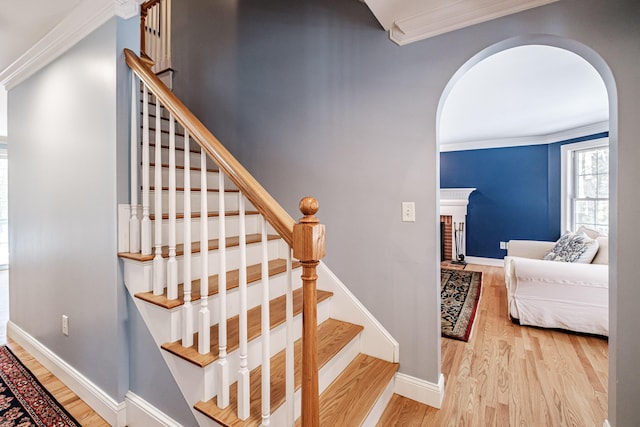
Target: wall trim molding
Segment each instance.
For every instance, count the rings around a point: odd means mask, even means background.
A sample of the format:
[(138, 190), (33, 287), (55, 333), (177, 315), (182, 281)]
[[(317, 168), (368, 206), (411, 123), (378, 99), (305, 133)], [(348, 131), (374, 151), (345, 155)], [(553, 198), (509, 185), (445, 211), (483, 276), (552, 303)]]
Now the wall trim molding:
[(492, 266), (504, 267), (504, 259), (486, 258), (482, 257), (466, 256), (465, 259), (468, 263), (473, 264)]
[(543, 135), (507, 138), (494, 139), (474, 141), (466, 141), (439, 145), (440, 152), (464, 151), (471, 150), (512, 147), (549, 144), (596, 134), (609, 131), (609, 121), (603, 121), (583, 126)]
[[(485, 0), (481, 2), (454, 2), (424, 2), (424, 5), (412, 14), (408, 15), (391, 0), (383, 1), (369, 1), (367, 3), (381, 23), (389, 32), (389, 38), (400, 46), (498, 18), (555, 2), (558, 0)], [(383, 24), (389, 21), (385, 17), (393, 14), (398, 15), (389, 29)], [(377, 16), (381, 14), (387, 16)]]
[(605, 419), (603, 423), (603, 427), (611, 427), (610, 423), (609, 423), (608, 419)]
[(440, 409), (444, 395), (444, 376), (441, 372), (438, 383), (433, 383), (402, 373), (397, 373), (395, 377), (395, 384), (394, 392), (402, 396), (419, 402), (435, 408)]
[(0, 71), (0, 85), (5, 86), (8, 91), (19, 84), (53, 61), (85, 37), (115, 16), (119, 16), (125, 19), (138, 15), (138, 0), (84, 0), (74, 9), (65, 18), (21, 56), (4, 70)]
[(124, 397), (127, 404), (127, 422), (129, 426), (145, 426), (152, 427), (156, 426), (161, 427), (182, 427), (182, 424), (181, 424), (170, 417), (153, 405), (141, 397), (129, 390)]
[(39, 362), (59, 379), (91, 407), (112, 426), (123, 427), (127, 424), (126, 419), (126, 402), (118, 402), (85, 376), (13, 322), (9, 321), (7, 325), (7, 335), (26, 350)]

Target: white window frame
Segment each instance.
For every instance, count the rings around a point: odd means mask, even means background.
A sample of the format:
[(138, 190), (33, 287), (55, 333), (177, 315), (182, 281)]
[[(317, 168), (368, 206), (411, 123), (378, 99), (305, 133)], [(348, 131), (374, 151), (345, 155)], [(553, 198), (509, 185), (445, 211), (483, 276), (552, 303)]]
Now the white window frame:
[(572, 219), (571, 200), (573, 196), (574, 187), (573, 179), (574, 175), (573, 170), (574, 169), (573, 154), (576, 151), (599, 148), (600, 147), (609, 147), (609, 138), (605, 137), (592, 140), (562, 145), (561, 150), (561, 228), (560, 230), (562, 234), (566, 231), (576, 231), (571, 229)]

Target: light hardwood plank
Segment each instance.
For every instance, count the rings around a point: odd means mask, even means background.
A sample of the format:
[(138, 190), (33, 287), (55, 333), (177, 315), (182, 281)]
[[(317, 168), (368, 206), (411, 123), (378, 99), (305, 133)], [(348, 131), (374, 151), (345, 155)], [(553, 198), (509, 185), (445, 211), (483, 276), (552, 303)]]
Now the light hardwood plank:
[[(181, 340), (170, 343), (163, 344), (162, 349), (170, 352), (181, 358), (199, 366), (203, 367), (217, 360), (219, 352), (218, 342), (218, 328), (216, 324), (210, 327), (210, 352), (206, 354), (200, 354), (198, 351), (198, 333), (194, 333), (194, 344), (190, 347), (183, 347)], [(272, 329), (285, 322), (285, 307), (286, 301), (284, 295), (270, 301), (270, 327)], [(250, 341), (261, 335), (261, 305), (250, 309), (247, 313), (247, 328), (248, 340)], [(239, 316), (231, 317), (227, 322), (227, 351), (231, 352), (239, 347)], [(294, 316), (299, 315), (302, 311), (302, 289), (296, 289), (293, 294), (293, 308)], [(332, 292), (322, 291), (317, 291), (317, 301), (318, 303), (332, 296)]]
[[(261, 366), (251, 372), (250, 376), (251, 392), (250, 419), (243, 421), (239, 420), (236, 415), (237, 401), (237, 383), (232, 384), (230, 391), (230, 405), (222, 411), (216, 406), (216, 397), (206, 402), (200, 402), (195, 405), (196, 409), (225, 426), (259, 426), (261, 421)], [(335, 355), (363, 330), (362, 326), (340, 321), (333, 319), (329, 319), (318, 326), (318, 364), (320, 369)], [(280, 407), (285, 401), (285, 349), (271, 358), (271, 409), (272, 413)], [(295, 391), (301, 387), (302, 375), (302, 339), (295, 341), (294, 352), (294, 367)]]
[(69, 413), (84, 427), (109, 427), (109, 424), (56, 377), (39, 363), (34, 357), (18, 344), (9, 338), (8, 345), (11, 350), (20, 360), (33, 374), (40, 382)]
[[(136, 297), (153, 304), (169, 309), (175, 308), (184, 304), (184, 287), (181, 282), (178, 286), (178, 298), (174, 300), (167, 299), (167, 289), (165, 288), (163, 294), (159, 295), (155, 295), (151, 292), (137, 293)], [(269, 261), (269, 276), (271, 277), (286, 271), (286, 260), (277, 259)], [(261, 280), (261, 264), (257, 264), (247, 267), (247, 284), (251, 284)], [(231, 290), (237, 288), (239, 283), (239, 269), (227, 272), (227, 290)], [(208, 278), (208, 295), (211, 296), (218, 293), (218, 275), (213, 275)], [(192, 292), (191, 297), (194, 302), (200, 299), (200, 279), (192, 280)], [(292, 268), (295, 269), (299, 267), (300, 263), (296, 261), (292, 263)]]
[(498, 267), (470, 265), (465, 269), (483, 272), (482, 296), (472, 338), (468, 343), (442, 338), (442, 371), (445, 376), (445, 396), (440, 411), (395, 395), (377, 426), (383, 427), (398, 425), (397, 419), (409, 420), (406, 425), (433, 426), (468, 426), (475, 427), (516, 425), (521, 426), (557, 426), (566, 425), (601, 427), (607, 415), (608, 343), (605, 338), (574, 334), (569, 332), (522, 326), (512, 323), (507, 314), (507, 303), (503, 269)]

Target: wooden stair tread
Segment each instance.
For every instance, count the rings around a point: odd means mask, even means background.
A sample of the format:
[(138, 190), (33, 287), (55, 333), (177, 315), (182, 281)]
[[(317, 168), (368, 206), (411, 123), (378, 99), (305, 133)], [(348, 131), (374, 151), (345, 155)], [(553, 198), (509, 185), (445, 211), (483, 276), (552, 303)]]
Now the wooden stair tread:
[[(147, 255), (143, 255), (140, 253), (118, 253), (119, 257), (143, 262), (153, 260), (155, 251), (152, 251), (152, 254)], [(261, 233), (246, 234), (246, 244), (253, 244), (261, 241)], [(227, 248), (239, 246), (239, 236), (234, 236), (225, 238)], [(217, 250), (219, 247), (219, 239), (212, 239), (208, 241), (208, 251)], [(196, 241), (191, 243), (191, 254), (200, 253), (200, 242)], [(176, 256), (180, 256), (184, 255), (184, 244), (176, 244)], [(168, 246), (162, 246), (162, 258), (168, 258)], [(276, 240), (281, 238), (277, 235), (270, 235), (267, 236), (268, 240)]]
[[(227, 193), (238, 193), (241, 192), (237, 189), (227, 189), (225, 188), (224, 192)], [(202, 188), (198, 187), (192, 187), (190, 192), (200, 192)], [(208, 188), (207, 191), (210, 192), (218, 192), (220, 191), (216, 188)], [(182, 192), (186, 190), (185, 189), (184, 187), (176, 187), (176, 191)], [(164, 191), (169, 191), (169, 187), (162, 186), (161, 190)], [(150, 186), (149, 189), (151, 191), (155, 191), (156, 186)]]
[[(213, 173), (217, 173), (220, 171), (217, 169), (207, 168), (207, 172)], [(190, 170), (195, 171), (200, 171), (200, 167), (198, 166), (192, 166), (191, 165)], [(169, 168), (169, 164), (163, 163), (159, 165), (162, 168), (168, 169)], [(177, 164), (175, 165), (176, 169), (184, 170), (184, 165), (181, 165)], [(150, 162), (149, 165), (151, 167), (155, 167), (157, 163), (153, 162)]]
[[(140, 299), (167, 309), (172, 309), (184, 304), (184, 286), (182, 282), (178, 286), (178, 298), (174, 300), (167, 299), (167, 292), (166, 287), (162, 295), (155, 295), (151, 292), (138, 293), (134, 296)], [(286, 272), (286, 260), (282, 259), (269, 260), (269, 276), (271, 277), (281, 273)], [(261, 280), (262, 276), (261, 272), (262, 264), (256, 264), (247, 267), (247, 283), (250, 284)], [(237, 288), (239, 283), (239, 269), (227, 271), (227, 285), (226, 287), (228, 291)], [(208, 278), (208, 297), (218, 293), (218, 275), (213, 275)], [(200, 279), (196, 279), (192, 281), (192, 289), (191, 300), (194, 301), (201, 299), (200, 288)], [(292, 263), (292, 268), (298, 268), (301, 264), (297, 261)]]
[[(210, 352), (201, 355), (198, 351), (198, 333), (194, 333), (194, 344), (190, 347), (183, 347), (180, 340), (163, 344), (162, 348), (181, 358), (201, 367), (204, 367), (218, 359), (218, 324), (210, 326)], [(270, 328), (272, 329), (284, 323), (286, 318), (285, 305), (286, 303), (284, 294), (270, 301)], [(261, 306), (256, 306), (247, 311), (247, 330), (248, 342), (261, 335)], [(239, 317), (235, 316), (227, 320), (227, 352), (229, 353), (235, 350), (239, 347)], [(296, 289), (293, 293), (293, 311), (295, 316), (302, 312), (302, 289)], [(317, 304), (325, 300), (334, 295), (330, 292), (317, 290)]]
[[(320, 426), (360, 426), (366, 418), (373, 406), (397, 371), (399, 364), (386, 361), (364, 354), (359, 354), (324, 392), (320, 395)], [(297, 419), (296, 426), (301, 426), (301, 420)]]
[[(190, 153), (193, 153), (200, 154), (200, 146), (196, 143), (192, 144), (190, 144)], [(161, 144), (160, 147), (162, 149), (168, 149), (170, 148), (168, 144)], [(184, 147), (178, 146), (176, 146), (175, 149), (177, 151), (184, 151)], [(149, 143), (149, 147), (156, 147), (155, 141)]]
[[(239, 216), (239, 211), (225, 211), (225, 217)], [(207, 213), (209, 218), (214, 217), (219, 217), (219, 211), (212, 211)], [(191, 212), (191, 218), (194, 219), (200, 218), (201, 216), (200, 212)], [(249, 216), (250, 215), (257, 215), (260, 213), (257, 211), (255, 211), (245, 211), (245, 215)], [(162, 220), (169, 220), (169, 214), (167, 213), (162, 213)], [(184, 213), (176, 213), (176, 219), (184, 219)], [(151, 221), (155, 220), (155, 214), (150, 214), (149, 217)]]
[[(250, 410), (251, 416), (246, 421), (239, 420), (236, 415), (237, 401), (237, 383), (232, 384), (230, 390), (230, 403), (227, 408), (221, 409), (217, 406), (215, 397), (207, 402), (198, 402), (194, 408), (221, 424), (227, 426), (259, 426), (261, 421), (261, 365), (250, 372), (251, 397)], [(320, 369), (358, 335), (363, 330), (362, 326), (333, 319), (329, 319), (318, 326), (318, 364)], [(271, 413), (275, 411), (285, 402), (286, 394), (286, 351), (282, 350), (271, 358)], [(294, 345), (294, 389), (298, 390), (301, 386), (302, 376), (302, 340), (298, 339)]]

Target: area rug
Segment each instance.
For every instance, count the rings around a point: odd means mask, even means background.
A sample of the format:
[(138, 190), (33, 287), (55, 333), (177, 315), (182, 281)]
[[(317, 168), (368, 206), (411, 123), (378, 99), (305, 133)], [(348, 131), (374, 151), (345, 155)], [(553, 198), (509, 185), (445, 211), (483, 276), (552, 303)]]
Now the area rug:
[(482, 272), (456, 270), (441, 268), (441, 318), (442, 336), (467, 342), (470, 338), (473, 325), (481, 293)]
[(54, 398), (6, 346), (1, 346), (0, 351), (0, 426), (5, 427), (47, 427), (51, 426), (60, 427), (78, 427), (82, 425), (72, 417)]

